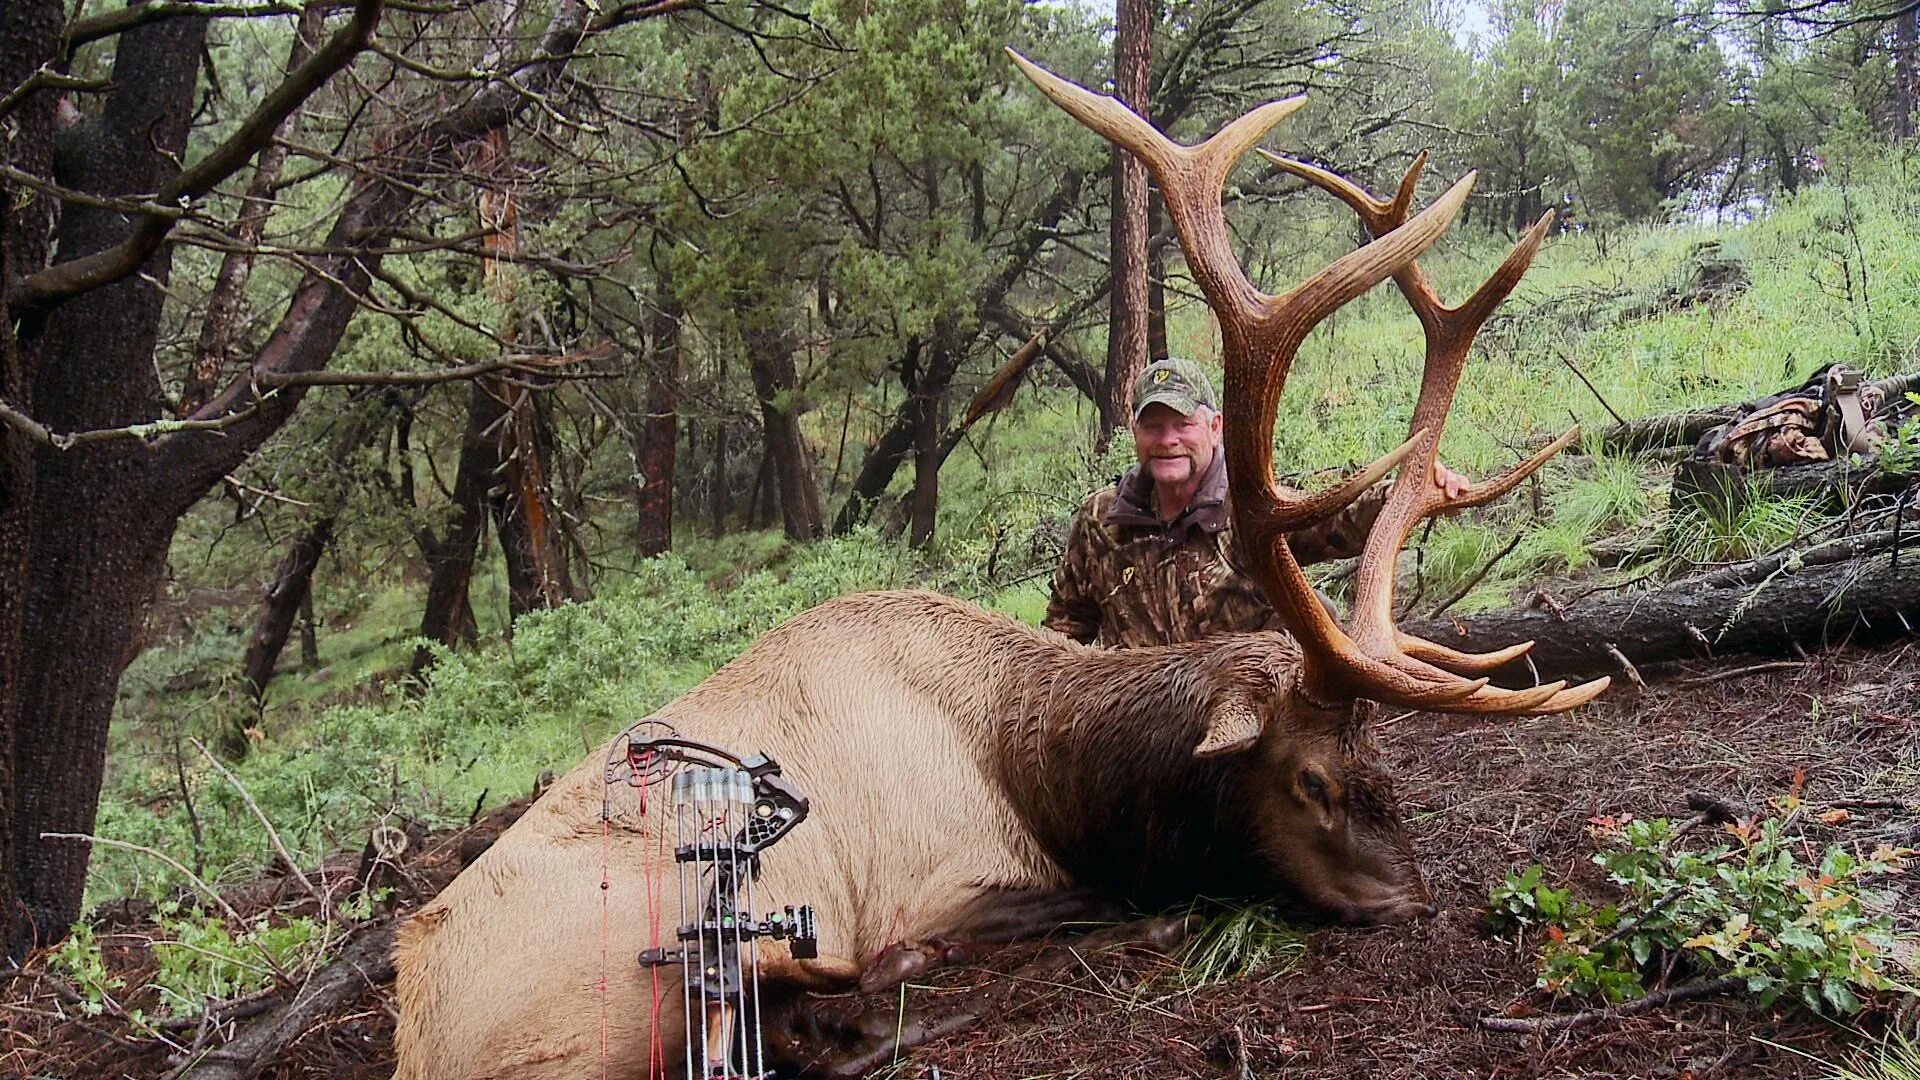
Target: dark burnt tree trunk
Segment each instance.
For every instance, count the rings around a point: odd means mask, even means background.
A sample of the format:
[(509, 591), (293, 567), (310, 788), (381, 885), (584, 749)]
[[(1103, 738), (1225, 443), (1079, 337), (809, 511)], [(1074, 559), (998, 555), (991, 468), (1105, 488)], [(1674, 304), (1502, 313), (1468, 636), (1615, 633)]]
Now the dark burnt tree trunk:
[[(549, 89), (590, 29), (590, 10), (577, 0), (559, 0), (526, 60), (515, 63), (516, 84), (489, 83), (459, 105), (385, 133), (382, 171), (352, 178), (327, 236), (310, 252), (279, 320), (240, 377), (189, 417), (225, 423), (217, 434), (191, 430), (87, 443), (59, 452), (42, 439), (33, 452), (31, 479), (18, 478), (19, 435), (8, 434), (10, 486), (0, 535), (0, 597), (8, 597), (0, 651), (17, 676), (0, 711), (14, 731), (11, 874), (31, 922), (14, 925), (9, 950), (62, 936), (79, 912), (89, 853), (85, 843), (39, 839), (43, 832), (91, 832), (103, 772), (107, 728), (118, 683), (179, 517), (286, 423), (305, 395), (299, 385), (262, 397), (260, 387), (326, 367), (366, 293), (382, 239), (411, 220), (425, 179), (463, 159), (475, 141), (508, 122)], [(9, 378), (39, 424), (58, 433), (119, 426), (164, 416), (153, 351), (168, 268), (164, 222), (69, 203), (61, 215), (58, 263), (5, 280), (7, 314), (21, 338), (8, 353)], [(204, 20), (173, 16), (125, 32), (117, 43), (115, 85), (99, 122), (76, 128), (58, 176), (67, 186), (126, 198), (156, 192), (180, 160), (205, 33)], [(360, 0), (351, 25), (337, 32), (285, 91), (264, 96), (261, 108), (293, 108), (365, 46), (381, 10), (376, 0)], [(12, 0), (0, 9), (6, 68), (55, 55), (63, 12), (58, 0)], [(191, 189), (202, 193), (229, 176), (264, 144), (260, 127), (242, 126), (232, 140), (193, 164)], [(16, 165), (38, 151), (15, 138), (7, 151)], [(113, 247), (103, 259), (75, 259)]]
[(825, 517), (811, 459), (798, 421), (803, 410), (793, 358), (798, 345), (785, 333), (755, 329), (743, 334), (762, 419), (765, 451), (781, 511), (785, 535), (794, 540), (816, 540), (825, 534)]
[[(331, 542), (336, 521), (335, 514), (327, 513), (308, 521), (289, 542), (262, 603), (243, 658), (242, 679), (257, 707), (261, 704), (287, 640), (302, 610), (310, 611), (311, 580), (326, 549)], [(241, 726), (222, 732), (221, 749), (231, 757), (245, 756), (248, 745)]]
[(677, 481), (676, 460), (681, 360), (681, 324), (684, 311), (665, 284), (658, 290), (657, 307), (648, 322), (648, 382), (638, 458), (640, 478), (636, 508), (638, 553), (647, 558), (671, 550), (675, 486)]
[[(36, 935), (19, 902), (15, 830), (16, 727), (23, 698), (21, 639), (27, 605), (34, 495), (35, 444), (10, 425), (0, 424), (0, 950), (17, 958)], [(0, 5), (0, 86), (17, 87), (59, 52), (66, 13), (61, 0), (12, 0)], [(0, 287), (46, 264), (54, 200), (0, 177)], [(55, 96), (44, 92), (25, 97), (4, 121), (11, 129), (0, 141), (0, 163), (33, 175), (51, 175)], [(34, 385), (44, 338), (42, 320), (35, 317), (16, 325), (12, 318), (0, 318), (0, 400), (29, 415), (34, 409)]]
[(574, 598), (567, 547), (552, 494), (551, 478), (554, 447), (543, 395), (526, 385), (489, 377), (480, 380), (496, 399), (506, 399), (504, 420), (494, 428), (500, 467), (491, 502), (507, 574), (510, 616), (516, 619), (529, 611), (553, 608)]
[[(490, 508), (490, 493), (500, 466), (496, 427), (506, 413), (503, 405), (482, 380), (476, 380), (468, 387), (468, 414), (452, 492), (451, 517), (441, 534), (422, 528), (417, 537), (429, 571), (428, 592), (419, 637), (452, 648), (478, 637), (468, 592)], [(409, 672), (416, 677), (422, 674), (433, 664), (433, 652), (424, 645), (416, 650)]]
[[(15, 733), (14, 874), (30, 923), (16, 929), (14, 948), (58, 939), (78, 912), (90, 852), (83, 842), (40, 839), (42, 832), (91, 833), (106, 755), (107, 722), (120, 678), (160, 576), (176, 518), (197, 497), (172, 486), (153, 453), (136, 440), (122, 440), (63, 451), (41, 445), (35, 454), (25, 611), (19, 637), (0, 644), (0, 651), (17, 651), (20, 664)], [(145, 260), (139, 271), (54, 309), (44, 326), (42, 362), (30, 394), (35, 418), (51, 430), (70, 431), (124, 425), (164, 415), (162, 391), (152, 363), (171, 254), (164, 246)], [(66, 131), (55, 168), (73, 187), (119, 198), (154, 191), (177, 170), (173, 163), (184, 150), (206, 21), (182, 18), (155, 23), (122, 37), (116, 57), (114, 83), (100, 117)], [(55, 258), (63, 263), (114, 247), (128, 235), (125, 217), (78, 203), (63, 208)]]
[[(1128, 426), (1133, 384), (1148, 360), (1148, 186), (1145, 166), (1130, 153), (1115, 147), (1112, 159), (1112, 213), (1110, 218), (1112, 283), (1106, 376), (1106, 400), (1097, 445), (1103, 452), (1116, 430)], [(1154, 0), (1117, 0), (1115, 12), (1114, 96), (1143, 116), (1149, 113), (1148, 91)]]

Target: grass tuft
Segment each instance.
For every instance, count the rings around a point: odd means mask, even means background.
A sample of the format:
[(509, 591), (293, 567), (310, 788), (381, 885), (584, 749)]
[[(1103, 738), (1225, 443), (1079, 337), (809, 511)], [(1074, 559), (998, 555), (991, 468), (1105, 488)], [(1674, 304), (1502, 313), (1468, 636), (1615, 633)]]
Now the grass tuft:
[(1267, 904), (1250, 904), (1228, 907), (1210, 916), (1189, 940), (1183, 952), (1181, 982), (1189, 989), (1260, 975), (1271, 977), (1284, 972), (1305, 950), (1303, 933), (1279, 919)]

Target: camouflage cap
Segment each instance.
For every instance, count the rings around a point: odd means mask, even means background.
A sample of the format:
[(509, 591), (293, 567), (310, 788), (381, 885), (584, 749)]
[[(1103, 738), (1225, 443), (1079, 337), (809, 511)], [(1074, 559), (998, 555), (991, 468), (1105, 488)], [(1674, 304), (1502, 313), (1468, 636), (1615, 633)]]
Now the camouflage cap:
[(1146, 407), (1153, 404), (1162, 404), (1183, 415), (1192, 415), (1201, 405), (1218, 412), (1218, 405), (1210, 379), (1204, 369), (1193, 360), (1175, 357), (1156, 361), (1145, 368), (1134, 386), (1134, 417), (1136, 421)]

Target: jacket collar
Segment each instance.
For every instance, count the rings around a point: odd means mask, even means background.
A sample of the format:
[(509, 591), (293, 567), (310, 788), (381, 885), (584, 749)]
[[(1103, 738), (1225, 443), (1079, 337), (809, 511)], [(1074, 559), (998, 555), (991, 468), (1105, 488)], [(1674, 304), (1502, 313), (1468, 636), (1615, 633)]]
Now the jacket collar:
[(1184, 512), (1171, 522), (1162, 522), (1153, 509), (1153, 481), (1139, 464), (1134, 465), (1121, 478), (1117, 485), (1116, 495), (1104, 518), (1106, 524), (1124, 527), (1141, 527), (1165, 531), (1164, 539), (1170, 545), (1182, 544), (1196, 529), (1210, 534), (1219, 533), (1226, 524), (1227, 479), (1223, 451), (1216, 448), (1216, 453), (1203, 476), (1199, 488)]

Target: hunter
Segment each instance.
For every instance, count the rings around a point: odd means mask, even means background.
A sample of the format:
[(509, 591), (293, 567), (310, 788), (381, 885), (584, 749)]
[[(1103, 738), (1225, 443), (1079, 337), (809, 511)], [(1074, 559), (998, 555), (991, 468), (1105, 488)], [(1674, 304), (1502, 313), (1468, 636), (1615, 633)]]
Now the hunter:
[[(1160, 646), (1219, 634), (1283, 628), (1259, 586), (1239, 572), (1232, 543), (1225, 462), (1221, 449), (1222, 419), (1208, 374), (1192, 359), (1168, 358), (1149, 364), (1135, 384), (1132, 432), (1138, 461), (1113, 485), (1093, 494), (1080, 505), (1072, 522), (1062, 563), (1056, 571), (1043, 625), (1084, 643), (1115, 647)], [(1384, 480), (1335, 519), (1290, 535), (1289, 544), (1301, 565), (1357, 555), (1386, 495)], [(1436, 478), (1451, 498), (1466, 490), (1468, 479), (1436, 463)]]

